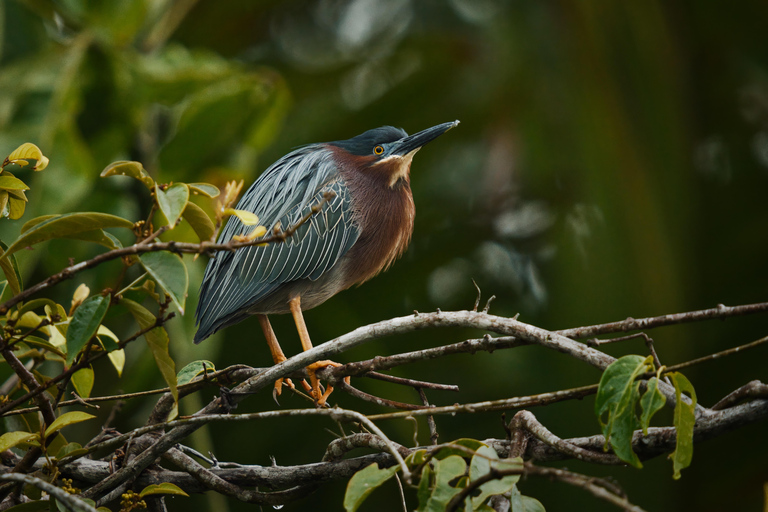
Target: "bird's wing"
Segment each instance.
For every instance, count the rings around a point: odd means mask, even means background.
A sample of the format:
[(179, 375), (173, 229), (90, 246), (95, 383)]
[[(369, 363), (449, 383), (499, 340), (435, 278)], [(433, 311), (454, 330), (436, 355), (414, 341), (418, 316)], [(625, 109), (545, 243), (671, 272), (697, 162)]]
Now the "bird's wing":
[[(321, 203), (325, 194), (330, 192), (334, 195), (285, 242), (239, 249), (233, 253), (221, 252), (209, 262), (203, 281), (197, 311), (199, 329), (195, 338), (198, 342), (218, 330), (241, 320), (248, 315), (246, 310), (283, 284), (302, 279), (317, 279), (333, 267), (355, 242), (359, 235), (359, 229), (352, 219), (350, 194), (329, 155), (321, 153), (328, 150), (309, 147), (314, 151), (303, 148), (274, 163), (248, 190), (236, 208), (255, 212), (269, 232), (279, 223), (283, 230), (294, 225), (316, 205)], [(254, 227), (244, 226), (236, 217), (231, 217), (218, 241), (225, 243), (236, 235), (247, 235)]]

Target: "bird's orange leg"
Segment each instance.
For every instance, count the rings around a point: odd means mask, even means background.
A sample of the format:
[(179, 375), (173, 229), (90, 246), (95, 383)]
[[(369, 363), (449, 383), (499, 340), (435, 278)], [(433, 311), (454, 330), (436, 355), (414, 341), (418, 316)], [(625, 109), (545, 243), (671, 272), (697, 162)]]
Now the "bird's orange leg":
[[(308, 390), (319, 407), (325, 405), (327, 399), (333, 390), (333, 387), (329, 384), (323, 393), (316, 373), (317, 370), (328, 366), (341, 366), (341, 364), (328, 360), (314, 362), (306, 368), (311, 384), (311, 390)], [(297, 328), (301, 342), (304, 351), (311, 349), (313, 347), (303, 316), (301, 308), (300, 297), (295, 297), (289, 301), (289, 306)], [(349, 383), (349, 377), (345, 377), (345, 382)]]
[[(287, 359), (282, 350), (267, 316), (268, 315), (258, 314), (257, 317), (264, 334), (274, 362), (276, 364), (284, 361)], [(275, 381), (274, 396), (279, 396), (281, 393), (283, 383), (293, 389), (294, 386), (291, 380), (287, 378), (282, 378)]]

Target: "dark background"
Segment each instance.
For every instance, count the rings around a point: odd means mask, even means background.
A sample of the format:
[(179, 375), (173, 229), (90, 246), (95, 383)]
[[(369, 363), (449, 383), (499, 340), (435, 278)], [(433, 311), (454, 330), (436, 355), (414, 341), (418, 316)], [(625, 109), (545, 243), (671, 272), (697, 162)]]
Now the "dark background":
[[(412, 185), (417, 208), (416, 227), (409, 251), (386, 275), (340, 295), (305, 315), (314, 343), (324, 342), (359, 326), (412, 312), (471, 308), (475, 299), (474, 278), (486, 296), (497, 295), (490, 312), (553, 329), (765, 300), (768, 163), (768, 3), (756, 0), (726, 6), (720, 2), (518, 2), (494, 0), (151, 1), (5, 0), (0, 6), (0, 154), (6, 155), (22, 142), (35, 142), (52, 161), (47, 171), (20, 176), (32, 185), (28, 210), (21, 222), (0, 222), (0, 239), (13, 240), (23, 222), (38, 215), (71, 211), (108, 211), (139, 220), (150, 204), (142, 185), (127, 179), (97, 177), (106, 164), (119, 159), (140, 160), (159, 181), (251, 181), (273, 161), (299, 144), (348, 138), (368, 129), (389, 123), (411, 132), (458, 118), (462, 124), (420, 152), (412, 165)], [(673, 482), (671, 463), (659, 457), (641, 469), (595, 467), (571, 461), (558, 466), (619, 480), (633, 502), (649, 510), (762, 510), (768, 448), (762, 423), (696, 447), (692, 466)], [(397, 369), (393, 374), (460, 385), (461, 394), (431, 392), (435, 404), (503, 398), (596, 383), (600, 374), (580, 362), (532, 346), (511, 351), (462, 356)], [(336, 427), (324, 419), (216, 425), (196, 436), (197, 447), (223, 460), (251, 464), (301, 464), (319, 460)], [(177, 368), (194, 359), (211, 359), (219, 369), (233, 363), (267, 365), (270, 357), (255, 319), (230, 328), (197, 347), (191, 344), (194, 322), (191, 313), (169, 325)], [(662, 363), (673, 364), (765, 336), (764, 319), (756, 316), (652, 331)], [(765, 348), (686, 370), (705, 406), (751, 379), (767, 379)], [(97, 367), (95, 395), (160, 387), (162, 382), (144, 346), (133, 344), (122, 380), (106, 365)], [(84, 244), (53, 242), (20, 256), (28, 285), (99, 250)], [(563, 438), (598, 433), (592, 398), (533, 410), (554, 433)], [(343, 355), (342, 362), (454, 342), (481, 334), (469, 331), (432, 331), (373, 342)], [(552, 510), (614, 510), (581, 490), (531, 478), (518, 486)], [(436, 418), (441, 439), (504, 437), (498, 414)], [(346, 482), (336, 482), (284, 510), (339, 510)], [(52, 296), (64, 304), (81, 281), (96, 289), (113, 285), (118, 262), (58, 286)], [(170, 500), (171, 510), (245, 510), (253, 507), (215, 497)], [(135, 400), (126, 405), (115, 426), (124, 431), (141, 424), (153, 402)], [(301, 347), (290, 318), (273, 318), (275, 330), (289, 356)], [(358, 379), (360, 388), (395, 399), (417, 401), (412, 391)], [(396, 510), (398, 491), (392, 486), (375, 494), (362, 510)], [(412, 422), (394, 421), (380, 424), (394, 440), (412, 446)], [(189, 312), (194, 308), (204, 261), (190, 260)], [(257, 411), (273, 406), (267, 392), (245, 401), (238, 412)], [(382, 411), (337, 392), (330, 401), (366, 412)], [(629, 341), (607, 349), (611, 354), (644, 353), (642, 341)], [(134, 331), (134, 326), (116, 317), (110, 326), (123, 335)], [(188, 413), (210, 398), (204, 393), (183, 404)], [(281, 407), (305, 407), (300, 398), (284, 396)], [(419, 423), (419, 442), (427, 443), (426, 423)]]

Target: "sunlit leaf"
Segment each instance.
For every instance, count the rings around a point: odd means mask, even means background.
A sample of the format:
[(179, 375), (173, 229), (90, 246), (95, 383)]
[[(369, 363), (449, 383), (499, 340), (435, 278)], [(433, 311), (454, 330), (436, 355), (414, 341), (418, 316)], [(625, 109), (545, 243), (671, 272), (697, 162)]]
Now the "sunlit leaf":
[(189, 198), (189, 189), (185, 183), (177, 183), (170, 186), (164, 191), (157, 185), (155, 185), (155, 194), (157, 199), (157, 203), (169, 226), (173, 228), (187, 206)]
[(167, 494), (184, 496), (188, 497), (188, 494), (180, 488), (174, 484), (166, 482), (166, 483), (157, 484), (153, 484), (146, 487), (139, 493), (140, 497), (144, 497), (148, 495), (159, 494)]
[(256, 215), (251, 212), (244, 210), (230, 208), (226, 208), (224, 212), (225, 215), (233, 215), (237, 217), (244, 225), (249, 226), (257, 225), (260, 219)]
[(118, 348), (119, 338), (109, 329), (106, 326), (102, 325), (98, 327), (97, 336), (103, 347), (108, 353), (107, 355), (116, 371), (119, 377), (121, 378), (125, 363), (125, 353), (123, 349)]
[(0, 436), (0, 453), (1, 453), (20, 444), (37, 438), (39, 436), (33, 433), (18, 431), (8, 432)]
[(346, 512), (355, 512), (371, 492), (393, 477), (400, 467), (396, 465), (381, 470), (375, 462), (354, 474), (348, 483), (344, 499), (344, 507)]
[(130, 161), (118, 161), (109, 165), (101, 172), (100, 176), (103, 177), (114, 176), (119, 175), (132, 177), (142, 182), (149, 190), (153, 190), (155, 184), (153, 179), (146, 171), (140, 162)]
[[(170, 357), (168, 350), (169, 339), (166, 330), (162, 327), (156, 327), (143, 334), (146, 340), (158, 367), (164, 379), (168, 385), (175, 401), (178, 401), (178, 396), (176, 374), (174, 361)], [(120, 303), (126, 307), (132, 314), (142, 329), (146, 329), (156, 324), (156, 317), (148, 310), (141, 305), (128, 299), (122, 299)]]
[(170, 295), (171, 299), (181, 313), (184, 314), (184, 310), (188, 287), (188, 275), (186, 266), (180, 256), (166, 251), (145, 253), (139, 258), (145, 269), (160, 286)]
[(74, 373), (71, 378), (72, 383), (78, 395), (84, 398), (89, 398), (94, 382), (94, 370), (90, 367), (85, 367)]
[(10, 214), (9, 207), (9, 194), (7, 190), (0, 190), (0, 216), (6, 217)]
[(215, 366), (212, 362), (205, 360), (198, 360), (190, 363), (180, 370), (177, 376), (177, 382), (179, 386), (190, 382), (197, 376), (210, 371), (215, 371)]
[[(695, 391), (689, 380), (682, 374), (678, 372), (673, 372), (667, 375), (672, 379), (675, 389), (676, 403), (674, 413), (674, 424), (676, 431), (676, 450), (669, 456), (673, 461), (674, 479), (679, 479), (681, 475), (680, 471), (690, 465), (693, 453), (693, 437), (695, 422), (695, 410), (697, 399)], [(682, 399), (683, 392), (690, 396), (690, 403), (685, 403)]]
[(47, 427), (44, 436), (46, 439), (56, 432), (67, 426), (85, 421), (95, 417), (94, 415), (79, 411), (72, 411), (63, 414)]
[(188, 202), (182, 216), (190, 225), (197, 235), (201, 242), (211, 240), (214, 234), (215, 230), (214, 224), (208, 215), (198, 206), (192, 202)]
[[(13, 162), (17, 160), (23, 160), (21, 161), (32, 160), (37, 161), (37, 164), (30, 169), (40, 171), (46, 168), (49, 162), (48, 158), (44, 156), (39, 148), (35, 144), (29, 143), (24, 143), (15, 150), (7, 157), (6, 161)], [(18, 163), (21, 167), (28, 165), (28, 161), (23, 163)]]
[(44, 221), (35, 223), (36, 219), (31, 220), (23, 226), (21, 235), (13, 242), (3, 254), (3, 258), (21, 249), (50, 239), (71, 237), (76, 234), (103, 228), (115, 227), (132, 228), (134, 223), (126, 219), (113, 215), (95, 212), (79, 212), (48, 217)]
[(214, 198), (220, 196), (220, 190), (216, 186), (206, 183), (189, 183), (188, 185), (191, 192), (201, 194), (206, 196), (210, 198)]
[(88, 342), (96, 333), (109, 307), (110, 302), (110, 298), (99, 295), (90, 298), (85, 301), (75, 310), (66, 333), (67, 359), (67, 365), (70, 365), (81, 350), (85, 347)]
[(0, 176), (0, 189), (11, 190), (28, 190), (29, 188), (25, 183), (17, 178), (11, 176), (7, 176), (3, 175), (5, 176)]

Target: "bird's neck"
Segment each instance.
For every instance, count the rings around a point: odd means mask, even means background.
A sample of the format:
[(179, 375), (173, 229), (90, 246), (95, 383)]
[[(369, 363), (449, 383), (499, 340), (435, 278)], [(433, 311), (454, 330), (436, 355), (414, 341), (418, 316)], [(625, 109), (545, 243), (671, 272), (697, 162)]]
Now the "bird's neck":
[(407, 249), (413, 231), (415, 210), (409, 179), (407, 174), (390, 186), (388, 176), (383, 173), (372, 172), (368, 173), (364, 170), (353, 169), (339, 161), (342, 178), (350, 190), (354, 218), (360, 228), (360, 236), (350, 252), (350, 261), (366, 262), (358, 268), (349, 268), (349, 285), (358, 284), (371, 278), (388, 267)]

